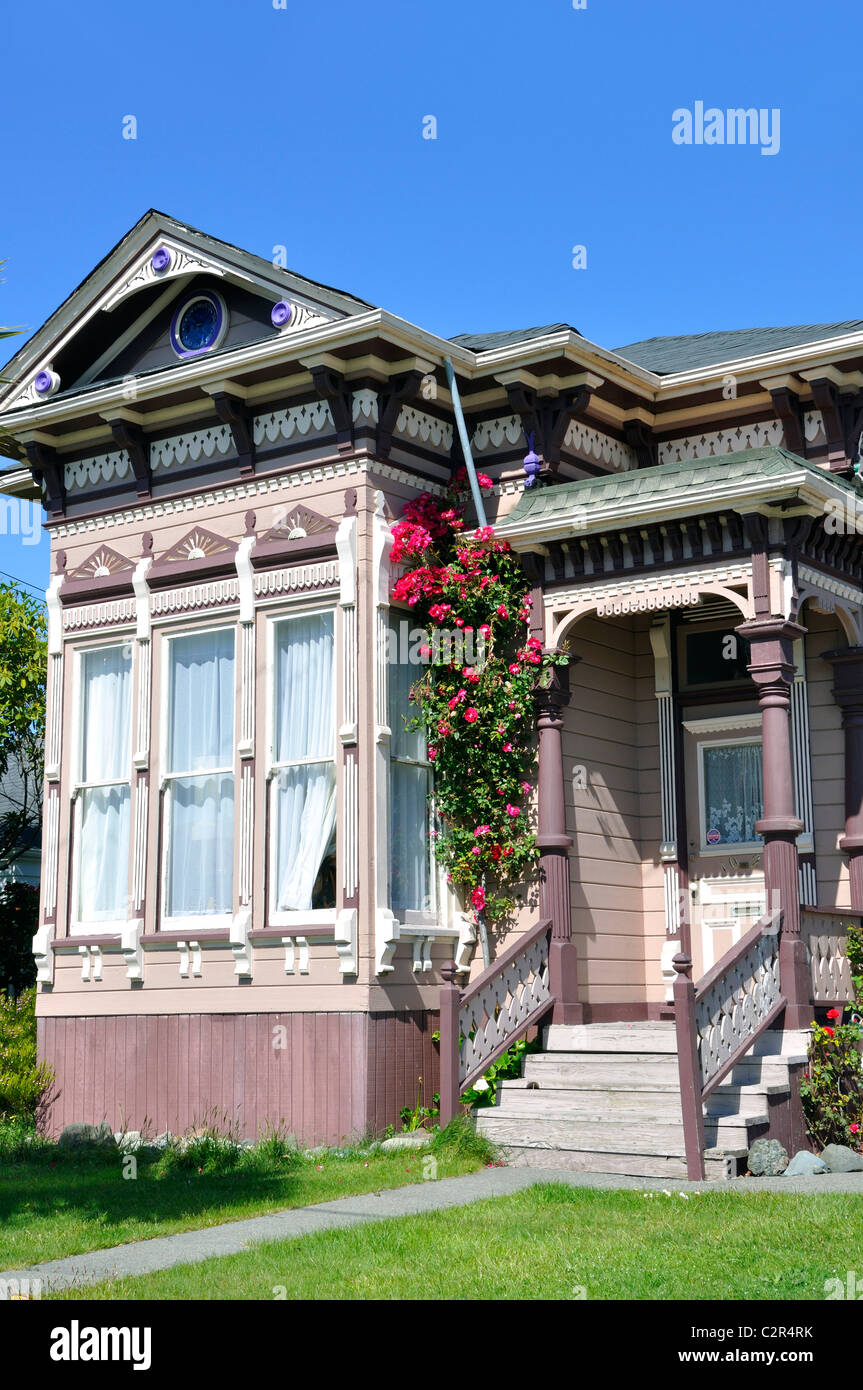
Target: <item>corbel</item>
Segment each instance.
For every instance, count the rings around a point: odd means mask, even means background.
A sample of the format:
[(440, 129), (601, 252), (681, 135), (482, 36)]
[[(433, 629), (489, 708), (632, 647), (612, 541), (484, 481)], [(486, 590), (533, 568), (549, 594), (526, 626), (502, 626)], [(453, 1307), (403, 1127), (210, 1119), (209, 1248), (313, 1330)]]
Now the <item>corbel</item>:
[(393, 435), (403, 403), (415, 398), (419, 391), (424, 374), (421, 370), (413, 369), (391, 379), (385, 388), (379, 390), (379, 419), (376, 438), (376, 455), (382, 459), (388, 458), (392, 445)]
[(821, 412), (826, 438), (828, 463), (832, 471), (843, 471), (847, 466), (844, 431), (840, 405), (839, 391), (835, 383), (825, 376), (815, 379), (810, 379), (809, 383), (815, 405)]
[(767, 518), (757, 513), (748, 513), (742, 516), (742, 524), (744, 532), (751, 545), (751, 571), (752, 599), (756, 618), (768, 616), (771, 611), (769, 560), (769, 528)]
[(558, 393), (548, 399), (538, 390), (521, 382), (507, 382), (505, 388), (510, 407), (521, 419), (525, 436), (533, 435), (534, 446), (542, 457), (548, 470), (555, 474), (559, 466), (561, 451), (569, 424), (586, 412), (594, 389), (591, 384), (581, 384)]
[(801, 407), (797, 393), (787, 384), (773, 386), (766, 384), (775, 410), (783, 428), (784, 442), (787, 449), (801, 457), (806, 458), (806, 447), (803, 428)]
[(325, 364), (313, 364), (308, 366), (315, 388), (321, 397), (329, 402), (334, 422), (339, 453), (350, 453), (353, 449), (353, 422), (352, 418), (353, 390), (347, 386), (344, 375)]
[(151, 490), (151, 477), (149, 447), (140, 427), (125, 419), (120, 418), (108, 421), (115, 442), (128, 452), (135, 477), (138, 498), (149, 498)]
[(37, 441), (25, 442), (25, 449), (31, 470), (38, 482), (44, 486), (45, 505), (52, 517), (61, 516), (65, 511), (65, 494), (63, 466), (59, 459), (56, 449)]
[(220, 421), (229, 427), (239, 460), (239, 468), (240, 476), (253, 476), (255, 471), (255, 446), (250, 424), (250, 416), (244, 401), (237, 396), (225, 391), (213, 392), (212, 398), (213, 404)]
[(642, 421), (638, 420), (630, 420), (624, 423), (623, 429), (625, 443), (635, 451), (638, 469), (656, 466), (658, 462), (658, 449), (651, 428)]

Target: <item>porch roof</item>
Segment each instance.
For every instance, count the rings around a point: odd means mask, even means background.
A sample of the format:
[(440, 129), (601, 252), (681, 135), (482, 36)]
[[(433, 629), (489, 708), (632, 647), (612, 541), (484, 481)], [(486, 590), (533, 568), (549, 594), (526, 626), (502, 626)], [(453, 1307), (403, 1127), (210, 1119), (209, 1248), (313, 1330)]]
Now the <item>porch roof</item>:
[(525, 491), (497, 533), (511, 541), (561, 538), (618, 524), (702, 514), (722, 506), (757, 510), (791, 499), (821, 511), (825, 503), (850, 497), (863, 504), (863, 488), (783, 448), (771, 446), (574, 481)]

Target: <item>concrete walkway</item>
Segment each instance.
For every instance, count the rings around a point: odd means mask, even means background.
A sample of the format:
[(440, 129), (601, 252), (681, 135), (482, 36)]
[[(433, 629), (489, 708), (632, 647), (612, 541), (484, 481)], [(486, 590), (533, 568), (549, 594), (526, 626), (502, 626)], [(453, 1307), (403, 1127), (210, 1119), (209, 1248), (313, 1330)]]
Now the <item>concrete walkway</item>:
[(299, 1238), (320, 1231), (348, 1227), (389, 1218), (422, 1214), (465, 1205), (478, 1200), (505, 1196), (540, 1183), (557, 1182), (579, 1187), (677, 1194), (701, 1190), (728, 1196), (742, 1192), (776, 1192), (796, 1194), (853, 1193), (863, 1196), (863, 1172), (783, 1179), (743, 1178), (727, 1182), (689, 1182), (572, 1172), (549, 1168), (518, 1166), (485, 1169), (475, 1174), (412, 1185), (260, 1216), (207, 1228), (122, 1245), (0, 1273), (0, 1280), (41, 1279), (43, 1293), (123, 1277), (134, 1276), (242, 1251), (257, 1243)]

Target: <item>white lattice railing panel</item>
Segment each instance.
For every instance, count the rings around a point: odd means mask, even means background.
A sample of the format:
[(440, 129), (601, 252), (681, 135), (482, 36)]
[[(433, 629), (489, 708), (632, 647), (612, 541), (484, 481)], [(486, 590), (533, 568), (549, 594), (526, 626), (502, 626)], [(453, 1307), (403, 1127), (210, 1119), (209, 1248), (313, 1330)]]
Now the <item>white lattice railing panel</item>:
[(752, 1040), (781, 1000), (779, 972), (779, 937), (777, 932), (760, 931), (737, 962), (710, 983), (709, 976), (704, 990), (696, 998), (696, 1028), (703, 1089), (732, 1057)]
[(812, 995), (812, 1001), (816, 1004), (848, 1003), (854, 996), (851, 967), (847, 953), (849, 917), (841, 913), (810, 912), (803, 908), (802, 929), (809, 960)]
[(529, 1022), (551, 999), (549, 983), (549, 951), (550, 931), (546, 929), (510, 958), (501, 962), (501, 969), (488, 983), (466, 998), (459, 1015), (460, 1048), (459, 1078), (462, 1088), (484, 1072), (495, 1056), (522, 1033)]

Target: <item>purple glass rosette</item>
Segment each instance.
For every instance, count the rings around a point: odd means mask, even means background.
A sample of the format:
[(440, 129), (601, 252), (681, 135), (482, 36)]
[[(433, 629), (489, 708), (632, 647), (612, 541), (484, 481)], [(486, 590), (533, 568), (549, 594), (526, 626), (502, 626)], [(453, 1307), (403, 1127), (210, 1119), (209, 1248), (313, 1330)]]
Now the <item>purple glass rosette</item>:
[(281, 300), (275, 304), (271, 312), (271, 320), (274, 326), (278, 328), (285, 327), (291, 320), (293, 313), (293, 306), (288, 300)]
[(49, 370), (41, 370), (36, 376), (34, 380), (34, 385), (36, 392), (40, 395), (48, 395), (59, 386), (59, 379), (56, 374)]
[(171, 263), (172, 256), (170, 251), (166, 246), (161, 246), (156, 250), (151, 259), (151, 266), (155, 273), (160, 274), (167, 270)]

